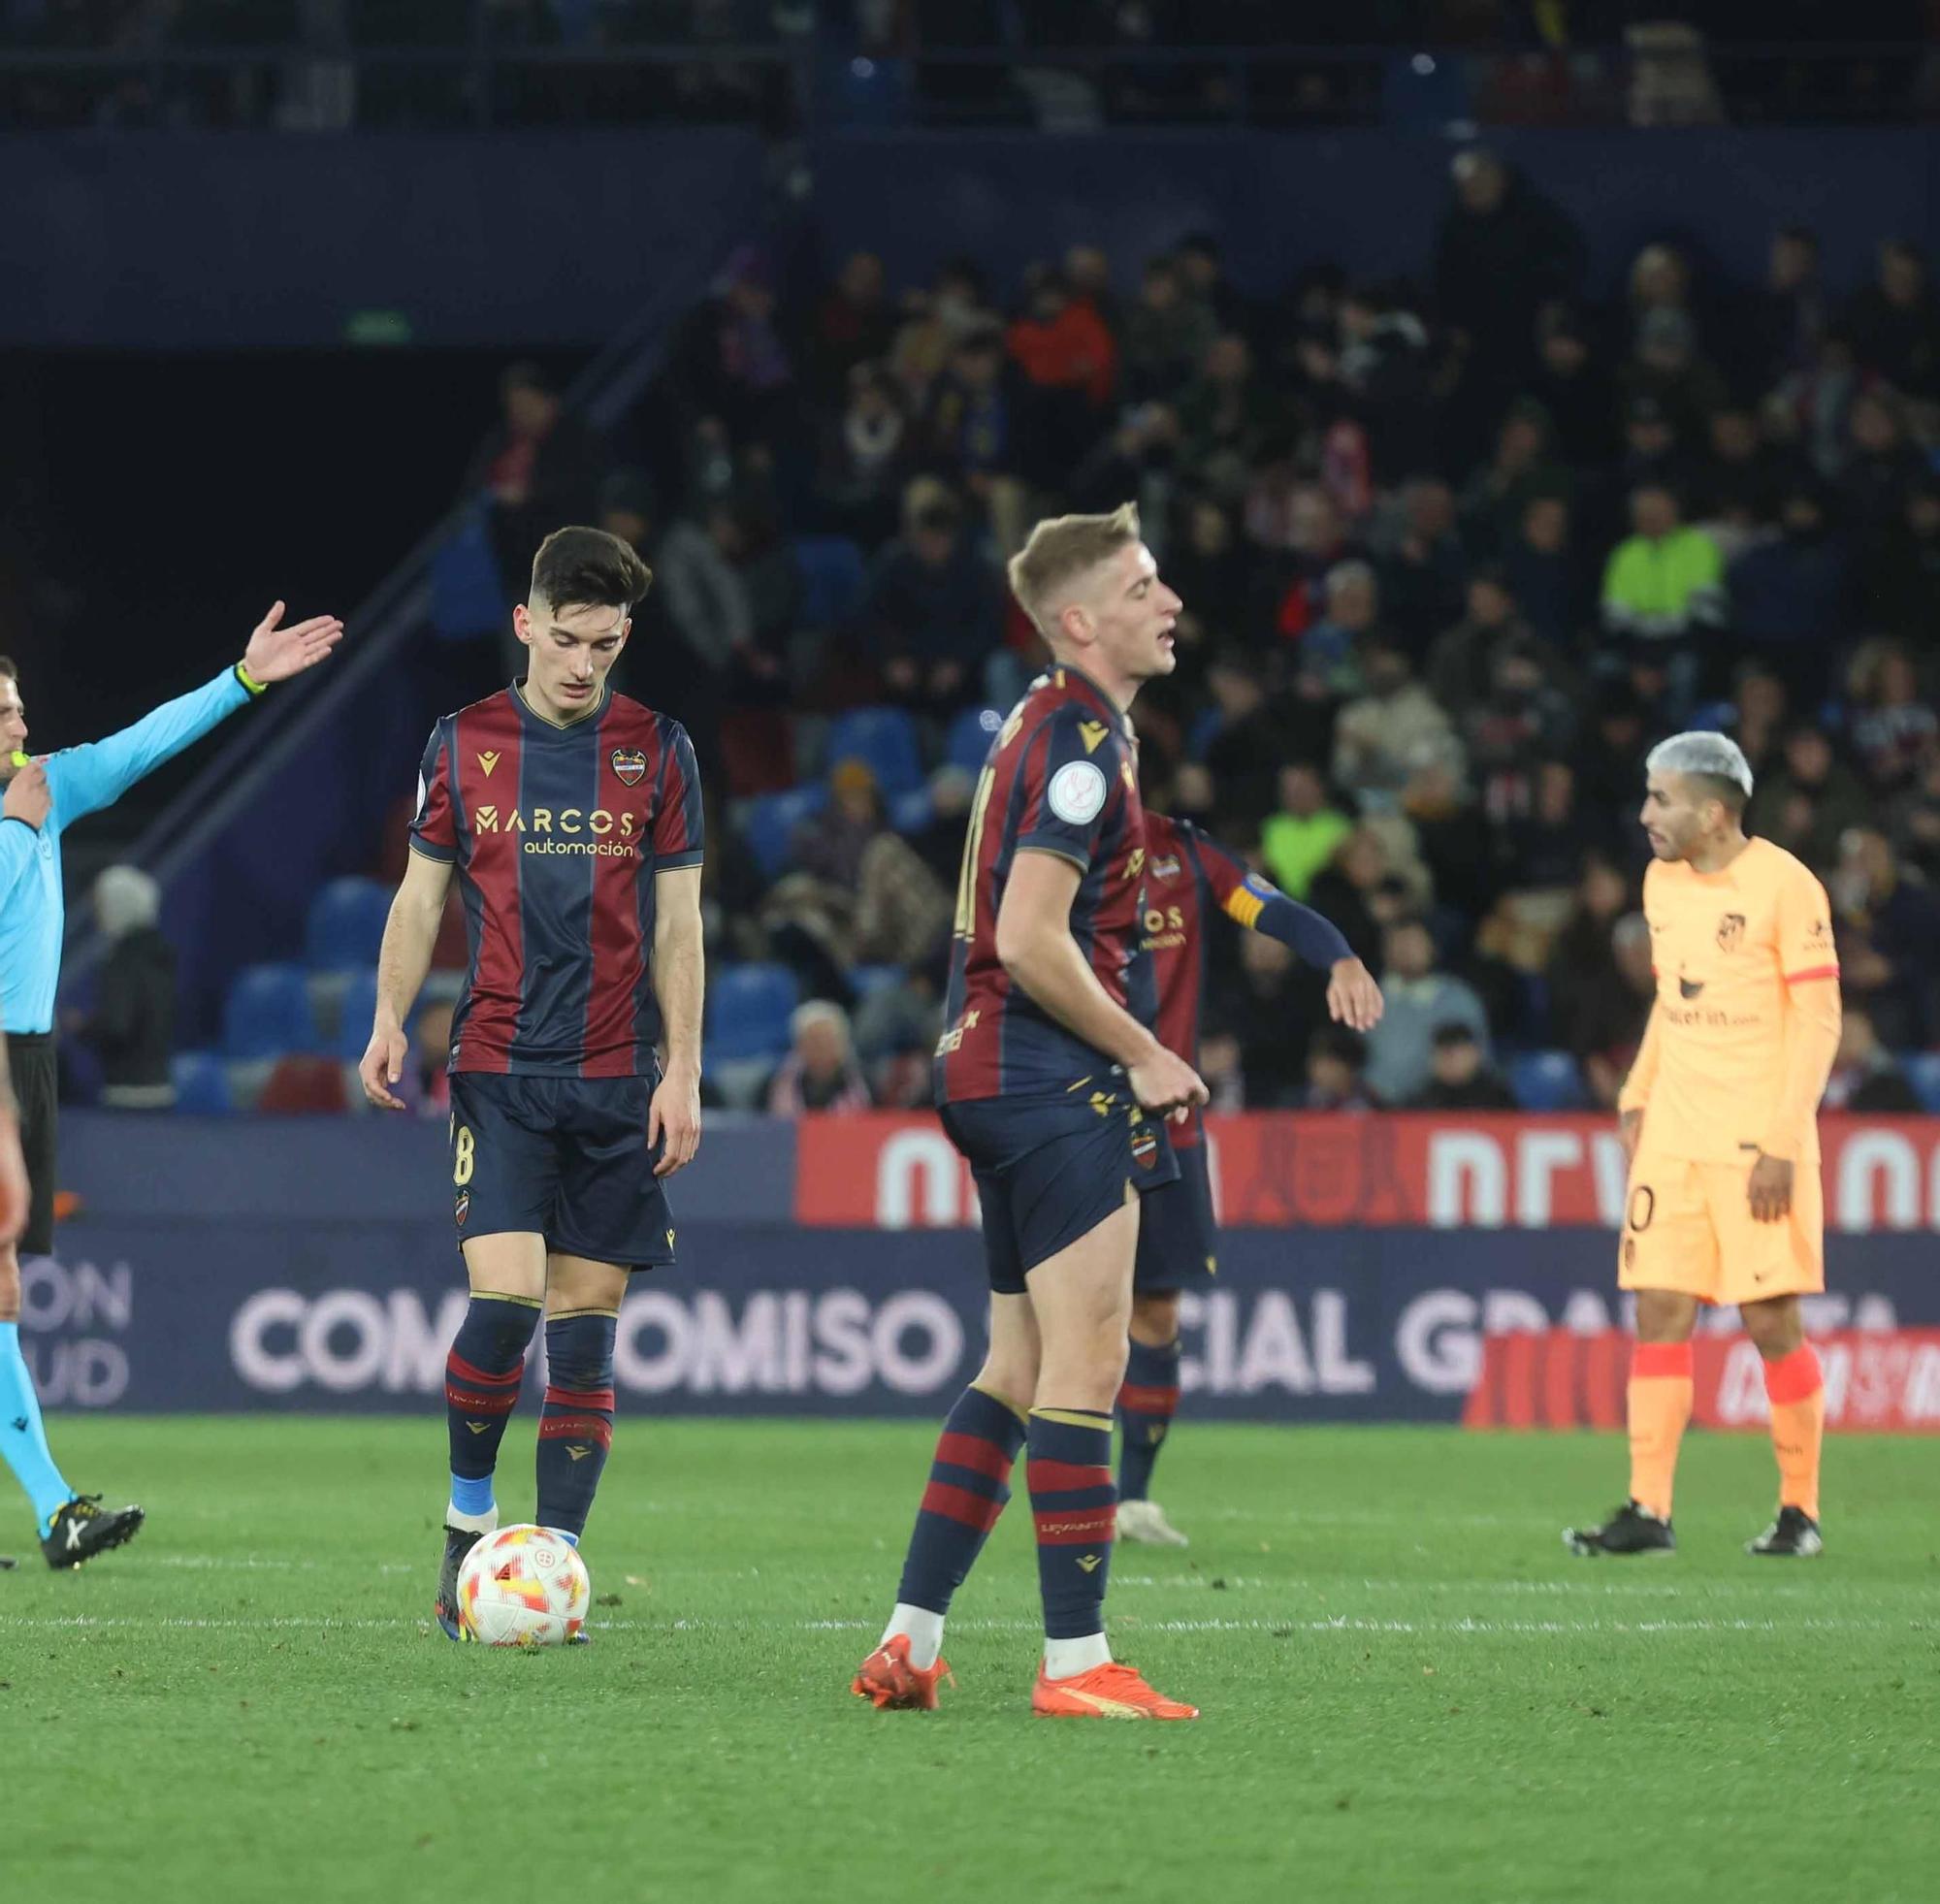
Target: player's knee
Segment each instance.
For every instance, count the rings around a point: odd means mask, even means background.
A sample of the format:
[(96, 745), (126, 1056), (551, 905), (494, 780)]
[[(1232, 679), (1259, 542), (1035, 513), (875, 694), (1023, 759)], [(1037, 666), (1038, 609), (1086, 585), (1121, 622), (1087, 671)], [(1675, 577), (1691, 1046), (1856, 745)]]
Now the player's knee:
[(1740, 1313), (1746, 1331), (1763, 1359), (1776, 1359), (1789, 1354), (1802, 1343), (1804, 1337), (1802, 1309), (1795, 1297), (1788, 1296), (1742, 1306)]
[(20, 1308), (20, 1282), (17, 1251), (14, 1244), (0, 1245), (0, 1323), (17, 1322)]
[(1687, 1339), (1695, 1329), (1698, 1307), (1697, 1299), (1679, 1291), (1645, 1290), (1637, 1292), (1635, 1331), (1638, 1340), (1650, 1343), (1677, 1342)]
[(1134, 1295), (1130, 1331), (1132, 1338), (1146, 1346), (1165, 1347), (1178, 1338), (1180, 1327), (1180, 1303), (1178, 1291)]

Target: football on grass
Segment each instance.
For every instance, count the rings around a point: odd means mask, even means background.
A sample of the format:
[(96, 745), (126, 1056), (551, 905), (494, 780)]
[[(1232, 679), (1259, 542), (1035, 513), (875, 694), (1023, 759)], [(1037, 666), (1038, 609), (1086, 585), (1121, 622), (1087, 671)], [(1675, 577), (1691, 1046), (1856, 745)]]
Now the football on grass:
[(579, 1632), (591, 1602), (590, 1574), (574, 1546), (562, 1535), (536, 1524), (503, 1528), (478, 1540), (464, 1563), (459, 1575), (458, 1596), (462, 1620), (473, 1638), (487, 1645), (532, 1647), (566, 1644)]

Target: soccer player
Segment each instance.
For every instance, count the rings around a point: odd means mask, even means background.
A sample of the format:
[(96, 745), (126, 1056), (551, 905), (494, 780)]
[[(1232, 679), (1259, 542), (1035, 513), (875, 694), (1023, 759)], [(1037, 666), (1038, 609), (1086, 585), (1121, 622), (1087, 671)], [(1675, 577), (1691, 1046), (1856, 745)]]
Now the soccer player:
[(882, 1707), (935, 1707), (944, 1618), (1008, 1496), (1008, 1473), (1025, 1445), (1047, 1636), (1031, 1704), (1038, 1715), (1186, 1720), (1196, 1709), (1164, 1697), (1109, 1652), (1103, 1619), (1116, 1505), (1111, 1467), (1112, 1409), (1123, 1377), (1141, 1191), (1178, 1172), (1157, 1115), (1206, 1101), (1205, 1084), (1153, 1032), (1156, 1002), (1143, 933), (1147, 847), (1128, 710), (1142, 684), (1174, 668), (1173, 629), (1181, 601), (1160, 580), (1130, 505), (1111, 514), (1042, 521), (1009, 567), (1012, 587), (1053, 657), (996, 736), (973, 797), (957, 896), (950, 985), (934, 1078), (945, 1129), (977, 1177), (991, 1299), (989, 1354), (945, 1422), (884, 1639), (858, 1669), (853, 1690)]
[(1823, 1206), (1816, 1113), (1840, 1039), (1839, 973), (1826, 891), (1790, 853), (1741, 830), (1754, 777), (1737, 744), (1716, 733), (1689, 732), (1665, 740), (1649, 755), (1642, 821), (1653, 855), (1643, 890), (1659, 989), (1641, 1049), (1619, 1098), (1621, 1132), (1631, 1162), (1619, 1283), (1636, 1296), (1636, 1339), (1628, 1390), (1630, 1498), (1602, 1527), (1566, 1530), (1565, 1543), (1579, 1556), (1674, 1552), (1672, 1490), (1679, 1446), (1694, 1404), (1692, 1338), (1700, 1305), (1735, 1305), (1762, 1359), (1780, 1483), (1777, 1520), (1747, 1547), (1755, 1555), (1805, 1558), (1822, 1552), (1818, 1492), (1825, 1403), (1818, 1359), (1804, 1337), (1799, 1296), (1824, 1289)]
[(536, 1521), (579, 1542), (611, 1444), (617, 1315), (631, 1271), (672, 1264), (675, 1236), (663, 1180), (694, 1158), (698, 1143), (703, 961), (700, 894), (703, 831), (699, 779), (691, 743), (679, 723), (607, 688), (652, 575), (630, 546), (604, 532), (573, 526), (542, 542), (512, 628), (528, 653), (528, 673), (505, 690), (437, 721), (424, 754), (409, 862), (382, 939), (372, 1035), (360, 1068), (371, 1102), (397, 1112), (409, 1012), (424, 982), (455, 871), (468, 926), (470, 960), (450, 1034), (452, 1208), (471, 1297), (446, 1361), (450, 1490), (435, 1615), (447, 1637), (462, 1639), (456, 1579), (466, 1554), (499, 1523), (494, 1481), (499, 1446), (518, 1398), (527, 1351), (544, 1314), (547, 1371), (536, 1449)]
[(20, 1255), (52, 1251), (56, 1153), (56, 1061), (52, 1030), (64, 920), (61, 834), (76, 820), (114, 802), (129, 787), (279, 682), (322, 662), (341, 637), (341, 622), (324, 615), (284, 629), (280, 600), (253, 630), (241, 662), (106, 740), (29, 760), (23, 756), (28, 729), (17, 668), (0, 658), (0, 783), (5, 783), (4, 821), (0, 821), (0, 1013), (30, 1190), (28, 1211), (16, 1241), (0, 1242), (0, 1452), (30, 1499), (48, 1565), (69, 1568), (132, 1538), (144, 1522), (140, 1506), (102, 1511), (99, 1496), (81, 1496), (69, 1486), (52, 1458), (18, 1338)]
[[(1330, 972), (1327, 999), (1331, 1018), (1359, 1032), (1370, 1030), (1381, 1016), (1381, 995), (1374, 979), (1331, 921), (1279, 891), (1192, 823), (1147, 812), (1145, 949), (1153, 958), (1158, 1004), (1157, 1032), (1166, 1049), (1196, 1060), (1205, 982), (1204, 924), (1215, 912), (1289, 946), (1303, 961)], [(1153, 1188), (1143, 1201), (1137, 1249), (1127, 1372), (1116, 1402), (1121, 1424), (1117, 1529), (1120, 1538), (1183, 1547), (1189, 1543), (1149, 1494), (1151, 1475), (1178, 1407), (1180, 1392), (1180, 1302), (1184, 1285), (1210, 1280), (1216, 1271), (1215, 1224), (1203, 1122), (1196, 1107), (1170, 1130), (1180, 1168), (1178, 1180)]]

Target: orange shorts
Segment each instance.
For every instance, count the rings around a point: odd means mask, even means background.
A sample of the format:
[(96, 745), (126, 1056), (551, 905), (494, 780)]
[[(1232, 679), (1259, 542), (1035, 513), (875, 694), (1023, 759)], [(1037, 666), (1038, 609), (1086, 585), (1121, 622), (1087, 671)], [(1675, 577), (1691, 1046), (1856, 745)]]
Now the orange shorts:
[(1790, 1215), (1778, 1222), (1757, 1222), (1751, 1214), (1747, 1196), (1751, 1163), (1713, 1163), (1640, 1154), (1632, 1167), (1620, 1254), (1619, 1287), (1627, 1291), (1658, 1289), (1689, 1294), (1714, 1306), (1739, 1306), (1782, 1295), (1819, 1293), (1825, 1286), (1823, 1188), (1818, 1161), (1795, 1165)]

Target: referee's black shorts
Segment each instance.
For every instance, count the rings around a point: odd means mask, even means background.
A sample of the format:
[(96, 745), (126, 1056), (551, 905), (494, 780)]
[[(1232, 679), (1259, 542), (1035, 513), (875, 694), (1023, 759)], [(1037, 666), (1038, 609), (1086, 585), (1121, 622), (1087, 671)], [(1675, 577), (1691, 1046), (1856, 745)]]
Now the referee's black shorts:
[(9, 1034), (6, 1039), (10, 1076), (18, 1111), (21, 1142), (30, 1188), (30, 1204), (26, 1226), (16, 1247), (22, 1256), (52, 1254), (57, 1120), (57, 1081), (56, 1056), (52, 1033)]

